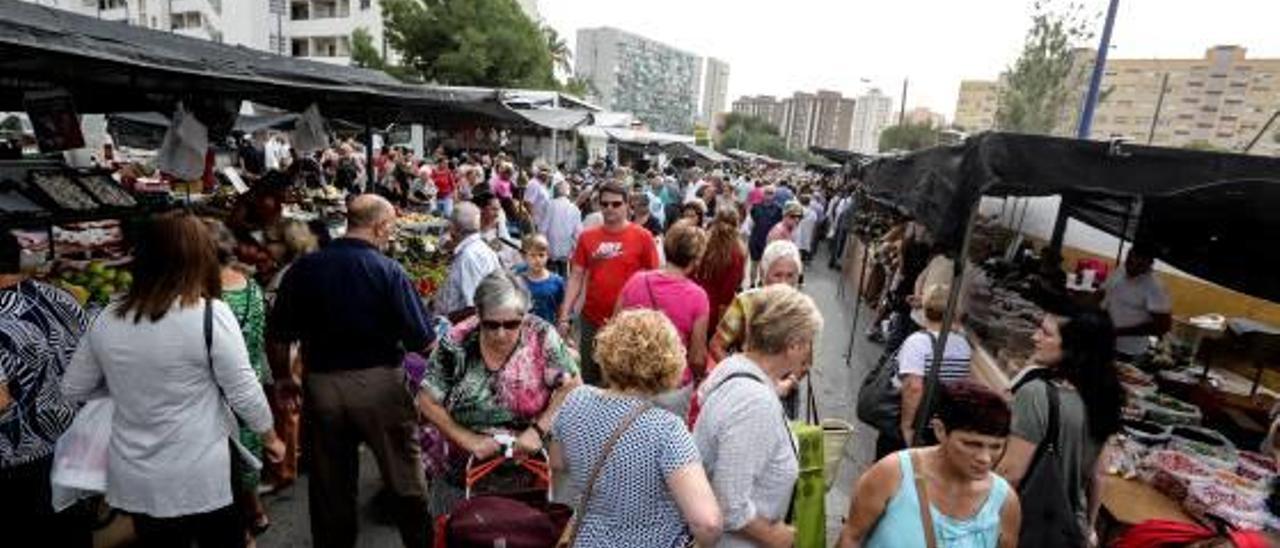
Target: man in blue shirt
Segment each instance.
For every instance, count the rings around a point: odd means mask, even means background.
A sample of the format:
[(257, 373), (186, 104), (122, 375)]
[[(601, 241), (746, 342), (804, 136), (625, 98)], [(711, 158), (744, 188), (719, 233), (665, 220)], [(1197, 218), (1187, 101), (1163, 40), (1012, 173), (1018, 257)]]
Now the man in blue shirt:
[(286, 406), (298, 406), (300, 384), (289, 373), (290, 346), (298, 341), (306, 373), (302, 383), (312, 460), (309, 496), (312, 539), (315, 546), (351, 548), (356, 542), (356, 495), (359, 471), (358, 446), (363, 441), (375, 453), (386, 487), (395, 495), (400, 532), (405, 546), (429, 546), (431, 533), (426, 509), (424, 472), (416, 439), (417, 417), (411, 394), (404, 387), (402, 363), (406, 351), (428, 353), (433, 341), (432, 320), (401, 265), (381, 253), (395, 230), (395, 209), (385, 198), (369, 194), (356, 197), (348, 207), (348, 233), (320, 251), (299, 259), (284, 278), (267, 328), (268, 350), (278, 395)]

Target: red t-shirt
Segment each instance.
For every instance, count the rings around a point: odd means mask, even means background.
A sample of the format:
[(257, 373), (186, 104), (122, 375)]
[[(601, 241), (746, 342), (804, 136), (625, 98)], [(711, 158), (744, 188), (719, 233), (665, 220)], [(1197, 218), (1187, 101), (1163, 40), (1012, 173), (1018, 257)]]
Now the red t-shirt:
[(450, 198), (454, 192), (454, 177), (451, 171), (447, 168), (437, 168), (432, 174), (432, 180), (437, 192), (437, 197), (441, 199)]
[(659, 266), (659, 257), (654, 239), (646, 229), (629, 222), (623, 230), (609, 233), (603, 225), (585, 230), (580, 236), (572, 258), (573, 265), (577, 268), (586, 269), (586, 297), (582, 314), (594, 327), (602, 326), (611, 316), (623, 286), (636, 272), (654, 269)]

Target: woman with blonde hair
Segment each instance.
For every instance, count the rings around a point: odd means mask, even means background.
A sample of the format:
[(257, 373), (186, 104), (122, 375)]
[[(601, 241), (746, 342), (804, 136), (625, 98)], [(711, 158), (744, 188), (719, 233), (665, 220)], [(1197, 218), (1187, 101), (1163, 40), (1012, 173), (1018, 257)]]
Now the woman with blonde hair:
[(650, 310), (627, 310), (614, 317), (597, 335), (594, 351), (609, 389), (581, 386), (568, 395), (552, 427), (551, 461), (554, 468), (568, 473), (575, 492), (581, 493), (571, 545), (577, 547), (624, 547), (683, 546), (692, 538), (701, 546), (712, 546), (720, 534), (722, 517), (693, 438), (678, 416), (653, 406), (652, 398), (673, 388), (686, 361), (676, 329), (662, 313)]
[(792, 546), (794, 530), (785, 520), (799, 468), (798, 455), (778, 394), (778, 385), (784, 379), (802, 377), (810, 367), (814, 341), (821, 330), (823, 319), (812, 299), (787, 285), (776, 284), (752, 293), (749, 297), (754, 313), (748, 325), (745, 350), (728, 358), (710, 374), (698, 392), (703, 405), (694, 430), (694, 436), (709, 473), (717, 499), (724, 512), (724, 534), (717, 547)]

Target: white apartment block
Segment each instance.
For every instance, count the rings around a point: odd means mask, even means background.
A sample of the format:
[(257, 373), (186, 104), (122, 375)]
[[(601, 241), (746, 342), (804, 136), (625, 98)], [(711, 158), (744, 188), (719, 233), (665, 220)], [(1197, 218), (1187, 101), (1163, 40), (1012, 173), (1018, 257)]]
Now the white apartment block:
[(391, 58), (390, 48), (386, 46), (381, 3), (375, 0), (289, 0), (288, 18), (283, 32), (290, 42), (288, 55), (301, 58), (338, 64), (351, 64), (351, 36), (358, 28), (364, 28), (369, 32), (374, 44), (382, 53), (384, 57)]
[(879, 152), (879, 140), (881, 132), (890, 125), (893, 102), (892, 98), (885, 95), (878, 89), (873, 88), (865, 94), (856, 98), (853, 114), (850, 142), (850, 149), (855, 152), (867, 154), (873, 154)]
[(632, 114), (656, 131), (684, 134), (690, 134), (701, 107), (700, 82), (703, 61), (701, 57), (660, 42), (611, 27), (578, 29), (575, 53), (575, 74), (592, 82), (603, 106), (610, 110)]
[(705, 62), (702, 92), (702, 100), (699, 121), (704, 124), (711, 124), (714, 120), (716, 115), (726, 111), (730, 70), (727, 62), (714, 58), (708, 57)]
[(279, 42), (279, 27), (271, 25), (271, 11), (276, 4), (283, 5), (283, 0), (25, 0), (33, 3), (110, 21), (119, 21), (156, 30), (262, 50), (273, 50), (272, 45)]

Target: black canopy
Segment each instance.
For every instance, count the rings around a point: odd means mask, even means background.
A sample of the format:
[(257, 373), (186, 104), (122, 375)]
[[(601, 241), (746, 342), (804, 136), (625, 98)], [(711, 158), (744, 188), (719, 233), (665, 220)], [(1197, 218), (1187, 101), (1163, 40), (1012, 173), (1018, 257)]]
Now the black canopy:
[(396, 121), (429, 123), (443, 127), (492, 113), (499, 102), (498, 92), (491, 90), (406, 85), (379, 71), (308, 61), (115, 22), (110, 22), (15, 0), (0, 0), (0, 72), (7, 81), (0, 89), (0, 110), (22, 110), (25, 91), (59, 88), (70, 90), (80, 112), (97, 113), (139, 111), (171, 112), (174, 100), (195, 97), (240, 98), (299, 112), (314, 102), (319, 104), (323, 115), (382, 125)]
[[(970, 213), (982, 196), (1062, 196), (1069, 215), (1116, 236), (1142, 239), (1155, 245), (1163, 261), (1199, 277), (1267, 300), (1280, 301), (1280, 256), (1280, 165), (1278, 158), (1014, 134), (988, 133), (970, 138), (960, 145), (937, 147), (902, 156), (881, 158), (863, 167), (861, 175), (871, 198), (891, 205), (922, 222), (941, 241), (958, 248)], [(1127, 223), (1128, 212), (1141, 210), (1137, 222)]]

